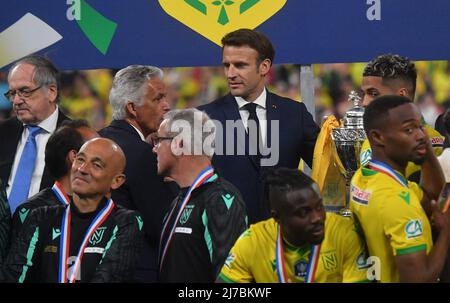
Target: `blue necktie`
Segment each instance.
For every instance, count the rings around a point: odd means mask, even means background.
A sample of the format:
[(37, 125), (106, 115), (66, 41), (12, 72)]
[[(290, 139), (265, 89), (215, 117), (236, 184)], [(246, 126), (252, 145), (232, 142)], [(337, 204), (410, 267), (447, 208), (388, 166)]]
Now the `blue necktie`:
[(31, 180), (35, 165), (37, 153), (37, 147), (35, 138), (37, 134), (41, 132), (42, 128), (35, 126), (26, 126), (29, 132), (29, 134), (20, 159), (20, 160), (13, 183), (9, 198), (9, 202), (12, 214), (14, 213), (16, 208), (28, 198), (29, 189), (30, 189)]

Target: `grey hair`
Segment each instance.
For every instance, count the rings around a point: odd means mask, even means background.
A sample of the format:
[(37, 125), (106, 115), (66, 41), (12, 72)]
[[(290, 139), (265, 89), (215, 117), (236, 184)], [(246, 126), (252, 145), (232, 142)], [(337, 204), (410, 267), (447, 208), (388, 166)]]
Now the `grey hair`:
[(215, 124), (206, 113), (194, 108), (173, 110), (165, 114), (164, 118), (166, 122), (165, 125), (165, 132), (172, 137), (181, 137), (184, 143), (183, 152), (186, 155), (200, 155), (207, 156), (211, 158), (214, 152), (216, 128)]
[(160, 68), (152, 66), (136, 65), (131, 65), (122, 69), (116, 73), (109, 96), (110, 103), (112, 107), (112, 116), (113, 120), (121, 120), (127, 118), (126, 107), (129, 102), (131, 102), (140, 107), (144, 101), (144, 93), (145, 95), (144, 84), (149, 80), (154, 78), (163, 79), (163, 72)]
[(33, 78), (34, 83), (39, 86), (47, 87), (52, 84), (59, 88), (59, 81), (60, 75), (59, 71), (55, 66), (49, 59), (42, 56), (36, 55), (31, 55), (26, 57), (25, 57), (15, 63), (10, 69), (8, 75), (8, 81), (9, 81), (11, 73), (15, 67), (21, 64), (29, 64), (35, 67)]

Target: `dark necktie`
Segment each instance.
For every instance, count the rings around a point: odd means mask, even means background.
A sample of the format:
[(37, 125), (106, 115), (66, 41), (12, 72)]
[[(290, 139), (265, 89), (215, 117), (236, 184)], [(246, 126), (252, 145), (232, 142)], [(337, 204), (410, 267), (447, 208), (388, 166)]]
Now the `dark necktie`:
[[(249, 148), (250, 154), (255, 155), (256, 153), (256, 158), (258, 165), (261, 158), (260, 147), (262, 143), (260, 128), (260, 124), (256, 112), (257, 105), (251, 102), (245, 105), (244, 107), (249, 113), (247, 124), (247, 128), (249, 137), (249, 144), (250, 144)], [(250, 121), (254, 121), (253, 128)], [(256, 124), (256, 132), (254, 129)]]
[(32, 175), (35, 167), (37, 154), (36, 135), (40, 133), (43, 129), (38, 126), (26, 126), (29, 132), (29, 134), (22, 153), (19, 164), (17, 168), (15, 177), (13, 182), (11, 191), (9, 197), (9, 202), (12, 214), (15, 210), (22, 202), (24, 202), (28, 197), (29, 190), (30, 188)]

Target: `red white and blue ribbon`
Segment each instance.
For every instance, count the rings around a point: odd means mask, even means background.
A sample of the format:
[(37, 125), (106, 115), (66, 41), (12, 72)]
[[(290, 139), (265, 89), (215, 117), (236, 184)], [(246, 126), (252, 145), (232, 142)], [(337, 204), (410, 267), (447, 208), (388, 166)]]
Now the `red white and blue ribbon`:
[(61, 185), (57, 180), (52, 187), (52, 190), (59, 200), (63, 205), (67, 205), (70, 204), (70, 199), (66, 192), (64, 190)]
[(115, 205), (112, 199), (109, 199), (104, 207), (97, 215), (91, 223), (84, 237), (76, 258), (71, 275), (68, 277), (68, 261), (70, 245), (70, 230), (71, 216), (70, 203), (67, 207), (64, 213), (62, 221), (60, 245), (60, 253), (59, 264), (60, 262), (58, 277), (59, 283), (75, 283), (78, 271), (81, 266), (81, 262), (84, 254), (84, 252), (89, 240), (97, 229), (107, 218), (111, 213)]
[(284, 258), (284, 248), (281, 233), (281, 229), (278, 223), (277, 225), (277, 230), (276, 251), (276, 269), (279, 283), (288, 283), (288, 278), (285, 265)]
[[(278, 224), (277, 227), (276, 253), (276, 270), (279, 283), (288, 283), (289, 281), (288, 276), (286, 271), (286, 267), (284, 259), (284, 249), (280, 226)], [(311, 251), (306, 274), (305, 283), (314, 283), (319, 260), (320, 253), (320, 249), (321, 245), (314, 245), (311, 247)]]
[(400, 174), (393, 169), (388, 165), (382, 162), (374, 160), (371, 160), (368, 165), (368, 168), (385, 174), (391, 177), (398, 182), (403, 186), (408, 187), (408, 184), (405, 178)]
[[(188, 203), (190, 199), (192, 191), (208, 181), (213, 175), (214, 177), (214, 172), (213, 167), (209, 166), (200, 173), (196, 178), (193, 183), (189, 188), (185, 197), (182, 202), (179, 210), (175, 220), (172, 227), (171, 227), (169, 236), (163, 248), (160, 263), (160, 270), (161, 270), (164, 259), (167, 253), (168, 248), (173, 237), (174, 232), (178, 221), (185, 207)], [(162, 244), (162, 240), (165, 233), (168, 227), (168, 224), (176, 207), (176, 204), (169, 214), (164, 225), (162, 230), (160, 243)]]
[(308, 283), (314, 283), (315, 281), (315, 277), (319, 261), (320, 251), (321, 245), (315, 245), (311, 247), (310, 259), (309, 260), (305, 282)]

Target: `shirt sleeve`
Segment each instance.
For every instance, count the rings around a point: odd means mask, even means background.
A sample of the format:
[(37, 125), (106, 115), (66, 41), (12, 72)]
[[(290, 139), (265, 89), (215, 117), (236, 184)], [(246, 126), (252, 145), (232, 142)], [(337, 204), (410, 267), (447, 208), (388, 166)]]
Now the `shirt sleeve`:
[(229, 253), (224, 265), (221, 270), (219, 277), (224, 281), (228, 283), (249, 283), (254, 282), (254, 278), (251, 269), (251, 262), (254, 258), (254, 248), (256, 247), (252, 242), (251, 230), (249, 229), (243, 233), (237, 241)]
[(205, 229), (204, 234), (205, 241), (208, 248), (211, 260), (214, 277), (217, 277), (222, 267), (229, 252), (238, 238), (247, 228), (245, 204), (239, 194), (220, 189), (215, 191), (210, 195), (204, 211), (202, 215), (202, 221)]
[(342, 282), (346, 283), (369, 282), (367, 278), (367, 270), (366, 261), (368, 256), (364, 240), (358, 233), (354, 222), (351, 222), (349, 226), (344, 229), (345, 236), (342, 238), (345, 243), (342, 247), (344, 248), (343, 271), (343, 280)]
[(9, 248), (10, 240), (11, 218), (11, 213), (9, 205), (7, 198), (6, 191), (1, 180), (0, 181), (0, 264), (6, 257), (6, 255)]
[(8, 254), (0, 272), (0, 281), (5, 282), (21, 283), (26, 282), (39, 282), (37, 281), (32, 281), (34, 269), (38, 264), (39, 256), (41, 252), (41, 241), (42, 228), (39, 224), (42, 220), (46, 220), (45, 211), (44, 209), (34, 209), (30, 214), (26, 225), (23, 226), (17, 236), (13, 240)]
[(394, 256), (412, 253), (423, 250), (427, 250), (427, 237), (432, 236), (426, 234), (424, 231), (424, 220), (427, 220), (426, 216), (419, 203), (415, 204), (410, 204), (410, 196), (414, 191), (413, 192), (409, 191), (404, 191), (397, 194), (390, 194), (385, 197), (385, 203), (383, 203), (380, 209), (382, 221), (383, 219), (384, 232), (390, 241)]
[(134, 211), (129, 211), (120, 219), (118, 224), (113, 228), (113, 233), (106, 246), (101, 261), (97, 267), (94, 275), (90, 282), (97, 283), (106, 283), (131, 282), (133, 277), (134, 270), (139, 259), (139, 256), (143, 246), (143, 223), (142, 219), (138, 213)]

